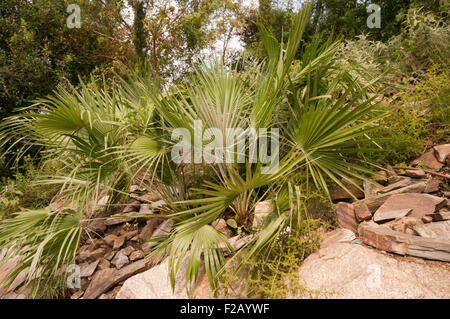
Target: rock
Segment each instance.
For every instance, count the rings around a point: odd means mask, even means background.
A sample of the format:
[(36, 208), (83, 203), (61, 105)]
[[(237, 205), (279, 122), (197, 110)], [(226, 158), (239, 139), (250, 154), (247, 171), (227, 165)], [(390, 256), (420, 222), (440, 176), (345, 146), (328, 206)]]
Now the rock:
[(97, 260), (89, 264), (84, 267), (81, 267), (81, 271), (80, 276), (83, 277), (88, 277), (92, 276), (95, 271), (96, 270), (98, 265), (100, 261), (101, 260)]
[(121, 252), (127, 256), (128, 256), (133, 252), (135, 251), (134, 247), (130, 246), (128, 246), (125, 248), (120, 250), (119, 252)]
[(124, 236), (126, 240), (130, 240), (138, 234), (138, 229), (130, 231), (124, 231), (122, 235), (123, 236)]
[(365, 200), (361, 201), (368, 205), (370, 211), (374, 213), (380, 206), (384, 204), (385, 201), (393, 195), (407, 193), (420, 193), (424, 191), (426, 187), (426, 182), (419, 182), (421, 183), (417, 183), (395, 190), (390, 192), (373, 198), (363, 199)]
[(433, 148), (435, 156), (440, 163), (446, 164), (447, 161), (450, 156), (450, 144), (444, 144), (442, 145), (434, 146)]
[(426, 216), (423, 216), (421, 220), (422, 220), (423, 223), (429, 223), (433, 222), (433, 220), (432, 216), (428, 215), (424, 215)]
[(433, 180), (431, 179), (427, 181), (426, 187), (424, 191), (426, 193), (433, 193), (439, 191), (439, 187), (441, 183), (441, 181), (439, 180)]
[(142, 273), (132, 277), (125, 281), (122, 287), (118, 293), (115, 299), (187, 299), (185, 274), (188, 262), (188, 258), (184, 258), (176, 275), (175, 280), (175, 290), (172, 291), (169, 275), (168, 260)]
[(349, 229), (355, 233), (357, 232), (357, 222), (356, 220), (354, 208), (352, 204), (348, 203), (341, 202), (335, 205), (336, 209), (337, 216), (339, 223), (339, 225), (343, 228)]
[(104, 222), (108, 226), (112, 226), (116, 225), (133, 221), (133, 218), (123, 218), (123, 215), (121, 214), (112, 215), (112, 216)]
[(117, 250), (121, 248), (124, 244), (126, 239), (126, 236), (117, 236), (113, 234), (110, 234), (104, 238), (104, 240), (107, 244), (113, 248), (113, 250)]
[(412, 162), (410, 163), (413, 165), (417, 165), (419, 164), (426, 168), (434, 170), (438, 170), (442, 168), (443, 164), (438, 161), (435, 156), (433, 150), (431, 150), (421, 156)]
[(129, 256), (129, 258), (131, 262), (144, 258), (144, 256), (145, 256), (143, 251), (139, 250), (135, 251)]
[(99, 296), (113, 285), (114, 280), (117, 270), (113, 268), (108, 269), (100, 270), (95, 273), (89, 286), (84, 294), (83, 299), (93, 299)]
[(378, 223), (384, 222), (404, 217), (409, 213), (413, 210), (409, 208), (406, 209), (392, 210), (382, 210), (382, 208), (380, 208), (374, 215), (373, 220)]
[(95, 220), (87, 225), (86, 228), (88, 230), (98, 234), (103, 233), (104, 233), (107, 227), (104, 221), (100, 220)]
[(421, 169), (417, 169), (419, 170), (406, 170), (405, 175), (414, 178), (422, 178), (426, 177), (426, 172)]
[(27, 278), (30, 268), (28, 267), (19, 272), (19, 273), (17, 276), (8, 287), (6, 290), (6, 293), (9, 293), (14, 291), (23, 284), (27, 281)]
[(355, 203), (353, 204), (355, 212), (355, 215), (358, 222), (361, 222), (366, 220), (370, 220), (372, 218), (372, 214), (369, 209), (367, 205), (364, 203), (358, 202), (360, 203)]
[(393, 195), (387, 199), (385, 203), (377, 210), (375, 214), (380, 214), (391, 211), (406, 209), (413, 209), (409, 216), (416, 217), (420, 218), (425, 215), (429, 215), (435, 213), (441, 206), (446, 201), (442, 198), (427, 194), (422, 194), (408, 193), (406, 194), (399, 194)]
[(355, 198), (359, 199), (364, 198), (365, 195), (363, 191), (352, 184), (346, 181), (341, 181), (346, 188), (347, 188), (349, 192), (348, 192), (343, 188), (337, 185), (331, 188), (330, 193), (332, 200), (349, 200)]
[(80, 252), (78, 256), (81, 262), (82, 261), (94, 261), (104, 256), (106, 252), (106, 249), (103, 247), (90, 251), (92, 250), (81, 250), (80, 248)]
[(303, 263), (299, 270), (300, 283), (304, 285), (306, 289), (312, 290), (312, 294), (304, 293), (297, 293), (293, 298), (366, 299), (435, 298), (450, 298), (449, 282), (450, 272), (448, 265), (438, 262), (425, 261), (411, 257), (407, 259), (385, 254), (364, 246), (347, 243), (334, 243), (309, 256)]
[(218, 231), (229, 236), (230, 236), (232, 232), (231, 231), (227, 225), (226, 221), (222, 218), (216, 220), (210, 225)]
[(412, 184), (412, 182), (411, 178), (407, 177), (401, 177), (401, 179), (399, 181), (382, 188), (378, 190), (378, 193), (383, 194), (390, 192), (394, 190), (402, 188), (408, 186)]
[(92, 280), (83, 297), (83, 299), (94, 299), (110, 289), (116, 284), (121, 282), (136, 274), (145, 270), (148, 268), (146, 261), (143, 259), (126, 266), (119, 270), (113, 268), (97, 271), (94, 275)]
[(84, 293), (84, 291), (82, 290), (78, 290), (78, 291), (73, 294), (72, 293), (71, 299), (78, 299), (82, 297)]
[(450, 221), (444, 221), (440, 222), (434, 222), (426, 224), (421, 225), (417, 225), (414, 227), (414, 231), (419, 235), (426, 238), (433, 238), (438, 239), (444, 241), (450, 241)]
[(148, 192), (150, 193), (143, 194), (145, 195), (137, 196), (132, 194), (129, 196), (137, 200), (144, 203), (150, 204), (153, 202), (160, 200), (160, 198), (158, 195)]
[(150, 240), (152, 237), (153, 233), (155, 229), (158, 225), (160, 221), (160, 219), (158, 218), (150, 218), (152, 219), (148, 220), (146, 226), (143, 227), (139, 235), (139, 237), (142, 241), (146, 242)]
[(111, 262), (117, 269), (121, 269), (124, 266), (128, 264), (129, 264), (129, 260), (126, 254), (121, 250), (115, 256)]
[[(166, 219), (163, 223), (159, 225), (159, 226), (153, 233), (151, 239), (153, 239), (168, 235), (170, 232), (175, 222), (175, 221), (170, 219)], [(155, 243), (153, 242), (148, 242), (141, 246), (144, 252), (148, 252)]]
[(387, 172), (382, 170), (380, 171), (379, 171), (375, 174), (372, 177), (373, 180), (378, 183), (382, 185), (386, 185), (388, 181)]
[(330, 232), (325, 234), (323, 239), (320, 244), (320, 248), (324, 248), (338, 242), (350, 242), (354, 240), (356, 238), (355, 233), (350, 230), (343, 228), (339, 228)]
[(428, 216), (432, 218), (432, 221), (436, 222), (450, 220), (450, 211), (449, 211), (446, 209), (441, 209), (439, 212)]
[(166, 205), (166, 202), (163, 200), (159, 200), (155, 202), (152, 202), (150, 206), (153, 210), (159, 210), (162, 206)]
[(116, 252), (115, 251), (112, 251), (108, 252), (108, 253), (104, 255), (104, 258), (108, 261), (110, 261), (114, 256)]
[(450, 243), (444, 241), (406, 234), (394, 231), (386, 227), (378, 225), (371, 221), (369, 222), (365, 222), (359, 225), (358, 231), (363, 242), (378, 249), (391, 252), (402, 255), (407, 255), (429, 259), (444, 261), (450, 261)]
[(261, 223), (265, 217), (274, 211), (273, 200), (267, 200), (259, 202), (256, 206), (255, 205), (252, 227), (254, 229), (258, 228), (258, 227)]
[(126, 213), (134, 212), (140, 209), (140, 202), (137, 200), (132, 198), (132, 199), (129, 200), (123, 211), (124, 215)]
[[(111, 268), (110, 267), (110, 263), (107, 259), (103, 258), (99, 260), (98, 268), (102, 270), (103, 269)], [(112, 257), (111, 258), (112, 260)]]
[(141, 204), (139, 211), (139, 215), (150, 215), (154, 213), (152, 209), (150, 208), (150, 204)]
[(142, 187), (138, 185), (131, 185), (130, 188), (130, 193), (143, 192), (147, 191), (145, 187)]
[[(243, 237), (239, 235), (229, 238), (228, 243), (230, 244), (234, 251), (238, 251), (240, 249), (251, 240), (252, 236), (250, 235)], [(218, 244), (218, 248), (222, 250), (224, 256), (230, 256), (232, 252), (226, 244), (225, 242), (221, 242)]]

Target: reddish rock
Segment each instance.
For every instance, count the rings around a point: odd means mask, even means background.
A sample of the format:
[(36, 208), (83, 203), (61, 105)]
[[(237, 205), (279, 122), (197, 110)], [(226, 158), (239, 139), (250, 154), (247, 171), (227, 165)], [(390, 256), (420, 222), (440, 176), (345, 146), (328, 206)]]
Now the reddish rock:
[(434, 150), (431, 150), (421, 156), (415, 160), (410, 164), (415, 165), (421, 164), (420, 165), (422, 166), (433, 170), (437, 170), (441, 169), (444, 165), (437, 160), (434, 154)]
[(421, 220), (422, 220), (423, 223), (429, 223), (433, 222), (433, 220), (432, 216), (428, 215), (424, 216), (423, 216)]
[(406, 170), (404, 175), (414, 178), (422, 178), (426, 177), (426, 172), (421, 169), (417, 169), (419, 170)]
[(402, 188), (408, 186), (412, 184), (412, 182), (411, 178), (407, 177), (400, 177), (400, 180), (394, 183), (382, 188), (378, 190), (378, 193), (383, 194), (390, 192), (394, 190)]
[(433, 151), (434, 149), (434, 154), (438, 161), (444, 164), (446, 164), (447, 161), (450, 157), (450, 144), (444, 144), (442, 145), (434, 146)]
[(412, 209), (408, 208), (407, 209), (391, 210), (384, 211), (380, 208), (374, 215), (373, 220), (378, 223), (384, 222), (405, 217), (406, 215), (412, 211)]
[(354, 206), (350, 203), (341, 202), (337, 204), (336, 205), (336, 211), (339, 223), (339, 225), (343, 228), (349, 229), (350, 230), (356, 233), (357, 231), (358, 226), (355, 214)]
[(100, 260), (98, 266), (99, 269), (101, 270), (105, 269), (110, 268), (110, 262), (104, 258), (103, 258), (101, 259)]
[(441, 183), (441, 181), (439, 180), (434, 180), (430, 179), (429, 181), (428, 179), (424, 192), (427, 193), (433, 193), (439, 191), (439, 187)]
[(127, 256), (128, 256), (133, 252), (136, 250), (131, 246), (127, 246), (126, 248), (120, 250), (119, 252), (121, 252)]
[(373, 213), (381, 206), (393, 195), (407, 193), (420, 193), (424, 191), (426, 187), (426, 182), (419, 182), (390, 192), (376, 197), (366, 199), (363, 201), (369, 208), (372, 213)]
[(400, 210), (405, 209), (412, 209), (412, 212), (408, 215), (412, 217), (422, 218), (422, 216), (433, 214), (440, 208), (444, 205), (445, 200), (442, 198), (427, 194), (409, 193), (404, 194), (399, 194), (393, 195), (387, 199), (385, 203), (377, 210), (375, 214), (380, 214), (392, 211)]
[(79, 256), (80, 261), (93, 261), (98, 259), (104, 256), (106, 252), (106, 249), (102, 247), (92, 251), (90, 250), (86, 250), (80, 251)]
[(131, 262), (144, 258), (145, 255), (144, 255), (143, 251), (139, 250), (132, 252), (129, 258)]
[(414, 231), (423, 237), (437, 239), (450, 242), (450, 221), (444, 221), (440, 222), (435, 222), (421, 225), (417, 225), (414, 227)]
[(353, 204), (355, 212), (355, 215), (358, 222), (361, 222), (366, 220), (370, 220), (372, 218), (372, 214), (369, 209), (367, 205), (364, 203), (358, 202), (360, 203), (355, 203)]
[(72, 293), (71, 299), (78, 299), (82, 297), (84, 293), (84, 291), (82, 290), (78, 290), (78, 291), (73, 294)]
[(92, 299), (96, 298), (111, 287), (114, 283), (114, 279), (117, 272), (117, 270), (113, 268), (108, 269), (100, 270), (95, 273), (89, 286), (84, 294), (83, 299)]
[(409, 255), (423, 258), (450, 262), (450, 242), (439, 240), (420, 237), (391, 230), (387, 227), (378, 225), (373, 222), (365, 222), (360, 224), (358, 229), (359, 235), (363, 242), (378, 249), (402, 255)]
[(110, 234), (104, 238), (104, 241), (115, 250), (117, 250), (121, 248), (124, 245), (126, 238), (125, 236), (117, 236), (113, 234)]
[(94, 276), (90, 284), (83, 297), (83, 299), (94, 299), (110, 289), (115, 285), (138, 273), (148, 269), (147, 262), (143, 259), (128, 265), (119, 270), (113, 268), (97, 271)]
[(355, 198), (360, 199), (364, 198), (365, 196), (364, 192), (348, 182), (342, 181), (343, 185), (347, 188), (349, 192), (337, 185), (331, 188), (330, 193), (332, 200), (338, 200), (351, 199)]
[(139, 237), (142, 241), (146, 242), (150, 240), (152, 236), (154, 231), (157, 227), (158, 226), (160, 221), (159, 218), (150, 218), (152, 219), (148, 220), (146, 226), (143, 227), (139, 235)]
[(123, 211), (124, 215), (126, 213), (134, 212), (137, 212), (140, 208), (140, 203), (137, 199), (133, 199), (133, 198), (129, 200)]

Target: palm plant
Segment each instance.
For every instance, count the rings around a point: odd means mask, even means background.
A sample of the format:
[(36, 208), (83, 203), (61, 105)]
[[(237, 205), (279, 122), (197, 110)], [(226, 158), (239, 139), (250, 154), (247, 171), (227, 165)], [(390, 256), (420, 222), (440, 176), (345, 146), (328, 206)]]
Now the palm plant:
[[(209, 224), (231, 212), (239, 224), (244, 225), (249, 221), (254, 207), (260, 200), (274, 198), (277, 208), (274, 213), (268, 216), (246, 247), (251, 256), (262, 252), (283, 230), (294, 227), (300, 216), (299, 211), (289, 207), (287, 184), (300, 174), (307, 174), (317, 187), (328, 193), (327, 182), (333, 181), (345, 188), (342, 179), (354, 184), (353, 178), (365, 179), (366, 167), (348, 161), (348, 155), (362, 150), (358, 147), (358, 139), (376, 127), (375, 123), (382, 115), (373, 113), (377, 103), (366, 95), (373, 82), (365, 86), (347, 70), (338, 69), (336, 55), (340, 41), (327, 40), (322, 46), (315, 42), (308, 47), (302, 61), (294, 60), (306, 26), (311, 16), (312, 4), (307, 2), (294, 18), (287, 43), (278, 43), (270, 31), (260, 27), (261, 39), (267, 51), (267, 61), (250, 64), (242, 71), (226, 66), (220, 58), (203, 64), (186, 84), (160, 91), (149, 79), (139, 76), (124, 79), (112, 87), (100, 88), (94, 83), (69, 91), (60, 88), (54, 97), (38, 101), (36, 105), (9, 119), (0, 128), (0, 137), (4, 145), (12, 139), (26, 147), (38, 145), (65, 164), (62, 176), (53, 176), (43, 179), (41, 183), (61, 183), (61, 190), (83, 215), (80, 219), (90, 217), (87, 204), (94, 195), (109, 194), (112, 203), (128, 192), (130, 183), (138, 178), (158, 190), (170, 207), (163, 210), (164, 217), (174, 219), (176, 223), (168, 235), (157, 240), (150, 258), (168, 257), (172, 283), (184, 257), (189, 259), (185, 280), (192, 284), (197, 277), (202, 259), (212, 287), (217, 288), (220, 275), (226, 261), (220, 248), (222, 241), (232, 250), (225, 237)], [(278, 170), (264, 168), (262, 160), (225, 163), (220, 161), (196, 164), (175, 163), (170, 156), (176, 142), (171, 137), (174, 128), (184, 128), (190, 133), (192, 145), (195, 141), (196, 121), (203, 123), (201, 134), (214, 127), (225, 133), (227, 128), (240, 129), (242, 136), (252, 130), (279, 128), (280, 149), (268, 157), (270, 163), (279, 156)], [(29, 213), (22, 213), (8, 222), (16, 237), (33, 238), (38, 244), (42, 239), (37, 227), (24, 229), (13, 223)], [(272, 137), (274, 133), (248, 140), (243, 151), (246, 155), (263, 138)], [(10, 244), (5, 224), (0, 229), (0, 243)], [(191, 187), (192, 176), (196, 176), (204, 182), (199, 187)], [(45, 264), (45, 257), (36, 257), (35, 265)], [(226, 133), (223, 137), (224, 146), (228, 137)]]

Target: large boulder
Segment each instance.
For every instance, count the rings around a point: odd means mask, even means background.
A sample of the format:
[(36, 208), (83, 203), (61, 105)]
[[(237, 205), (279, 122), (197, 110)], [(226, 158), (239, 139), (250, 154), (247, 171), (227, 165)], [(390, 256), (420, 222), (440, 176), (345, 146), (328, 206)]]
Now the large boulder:
[[(392, 256), (359, 244), (343, 243), (335, 242), (308, 257), (301, 266), (299, 272), (301, 282), (308, 290), (316, 292), (316, 296), (324, 298), (342, 299), (403, 298), (450, 298), (450, 265), (445, 263), (426, 261), (411, 257), (402, 257)], [(309, 298), (311, 293), (300, 293), (293, 298)]]
[(115, 299), (184, 299), (188, 298), (186, 291), (186, 284), (185, 275), (188, 262), (186, 257), (181, 263), (175, 279), (175, 289), (173, 292), (170, 282), (168, 263), (167, 259), (162, 263), (144, 272), (134, 276), (125, 281)]

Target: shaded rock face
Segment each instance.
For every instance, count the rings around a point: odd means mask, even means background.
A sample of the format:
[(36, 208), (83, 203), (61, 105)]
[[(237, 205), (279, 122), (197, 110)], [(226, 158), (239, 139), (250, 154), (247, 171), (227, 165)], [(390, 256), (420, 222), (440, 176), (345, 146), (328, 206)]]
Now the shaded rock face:
[[(445, 263), (426, 261), (411, 257), (405, 258), (388, 255), (362, 245), (346, 243), (333, 243), (308, 257), (300, 268), (299, 273), (301, 283), (311, 290), (318, 291), (318, 296), (322, 298), (353, 299), (392, 298), (450, 298), (450, 265)], [(293, 298), (309, 298), (309, 295), (299, 294)]]

